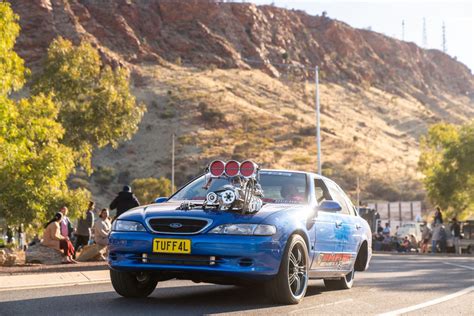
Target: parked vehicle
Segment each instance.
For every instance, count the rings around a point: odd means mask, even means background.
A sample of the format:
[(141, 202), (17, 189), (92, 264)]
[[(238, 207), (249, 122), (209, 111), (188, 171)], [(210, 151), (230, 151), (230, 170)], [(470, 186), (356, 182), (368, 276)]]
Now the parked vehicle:
[(417, 241), (421, 241), (422, 237), (422, 233), (424, 225), (423, 222), (404, 222), (399, 228), (396, 234), (397, 239), (402, 239), (406, 236), (414, 235), (416, 237)]
[(268, 295), (276, 302), (286, 304), (298, 304), (305, 296), (309, 279), (323, 279), (327, 289), (349, 289), (353, 286), (355, 271), (363, 271), (368, 268), (372, 252), (371, 233), (368, 223), (359, 216), (356, 209), (341, 188), (331, 180), (313, 173), (283, 170), (261, 170), (252, 162), (214, 161), (208, 169), (208, 173), (190, 182), (168, 199), (157, 199), (160, 203), (135, 208), (121, 215), (114, 223), (110, 237), (109, 256), (110, 273), (112, 284), (117, 293), (126, 297), (145, 297), (152, 293), (158, 282), (176, 278), (221, 284), (262, 285)]
[(460, 240), (460, 244), (461, 252), (464, 253), (468, 253), (470, 254), (474, 252), (474, 220), (469, 220), (461, 224), (461, 234), (462, 238)]

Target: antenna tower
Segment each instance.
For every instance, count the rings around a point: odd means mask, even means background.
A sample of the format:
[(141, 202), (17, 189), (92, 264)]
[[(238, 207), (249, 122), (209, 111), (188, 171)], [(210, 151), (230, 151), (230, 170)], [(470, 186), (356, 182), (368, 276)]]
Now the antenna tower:
[(402, 41), (406, 40), (405, 39), (405, 20), (402, 20)]
[(427, 35), (426, 22), (426, 18), (423, 18), (423, 25), (422, 40), (422, 44), (424, 48), (427, 48), (428, 44)]
[(442, 27), (442, 48), (444, 53), (447, 53), (446, 36), (446, 28), (445, 23), (443, 20)]

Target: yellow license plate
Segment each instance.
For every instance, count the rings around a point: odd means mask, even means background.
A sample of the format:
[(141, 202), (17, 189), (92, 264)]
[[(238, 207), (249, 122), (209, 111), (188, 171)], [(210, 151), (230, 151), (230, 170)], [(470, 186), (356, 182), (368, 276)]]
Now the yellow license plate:
[(191, 240), (181, 239), (171, 239), (157, 238), (153, 240), (153, 252), (162, 253), (172, 253), (187, 254), (191, 253)]

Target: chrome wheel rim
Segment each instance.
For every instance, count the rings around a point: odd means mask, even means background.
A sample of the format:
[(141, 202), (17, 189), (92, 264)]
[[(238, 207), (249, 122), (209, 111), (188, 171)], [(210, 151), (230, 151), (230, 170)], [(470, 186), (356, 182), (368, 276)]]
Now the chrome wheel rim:
[(291, 292), (294, 297), (298, 297), (302, 295), (305, 291), (307, 284), (308, 277), (307, 276), (307, 266), (306, 257), (304, 254), (304, 250), (301, 244), (294, 245), (289, 254), (288, 267), (288, 282)]

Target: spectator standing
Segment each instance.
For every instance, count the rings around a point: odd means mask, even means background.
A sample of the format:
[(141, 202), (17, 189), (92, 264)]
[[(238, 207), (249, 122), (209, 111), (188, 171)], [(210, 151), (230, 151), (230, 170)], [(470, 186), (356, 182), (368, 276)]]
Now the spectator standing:
[(436, 253), (437, 251), (437, 247), (439, 243), (440, 237), (441, 224), (435, 221), (432, 235), (432, 253)]
[(452, 225), (451, 226), (452, 235), (454, 236), (454, 240), (455, 252), (457, 254), (461, 254), (460, 241), (461, 234), (460, 231), (460, 227), (459, 222), (458, 222), (456, 217), (453, 217), (452, 221), (453, 221)]
[(442, 212), (439, 206), (437, 206), (436, 209), (435, 213), (434, 218), (435, 223), (438, 223), (443, 224), (443, 217)]
[(71, 239), (73, 231), (74, 231), (73, 227), (71, 223), (71, 222), (67, 216), (68, 212), (68, 208), (65, 206), (64, 206), (60, 209), (60, 213), (63, 215), (60, 224), (60, 231), (62, 236)]
[(21, 223), (18, 227), (17, 234), (18, 232), (18, 243), (19, 249), (24, 250), (22, 251), (26, 250), (26, 241), (24, 227), (23, 223)]
[(81, 247), (88, 245), (91, 237), (91, 229), (93, 228), (94, 220), (94, 215), (95, 203), (92, 201), (90, 201), (84, 218), (84, 216), (79, 219), (77, 228), (76, 232), (76, 236), (75, 249), (77, 250)]
[(7, 234), (6, 232), (7, 238), (7, 244), (11, 244), (13, 240), (13, 231), (11, 227), (12, 226), (7, 226)]
[(110, 210), (118, 209), (115, 218), (119, 217), (119, 216), (127, 211), (132, 208), (139, 206), (140, 204), (138, 200), (134, 194), (133, 194), (130, 186), (124, 186), (122, 191), (118, 193), (117, 197), (111, 202), (110, 206)]
[(440, 224), (440, 231), (439, 238), (438, 242), (440, 246), (440, 249), (441, 253), (445, 253), (446, 251), (447, 237), (447, 233), (444, 225)]
[(421, 252), (423, 253), (427, 253), (429, 241), (430, 241), (432, 234), (431, 230), (428, 226), (426, 222), (425, 221), (424, 226), (422, 232), (422, 239)]
[(58, 212), (45, 226), (42, 245), (58, 250), (62, 250), (66, 258), (65, 259), (64, 263), (77, 263), (73, 258), (74, 252), (74, 248), (68, 237), (61, 234), (61, 223), (64, 216), (61, 212)]

